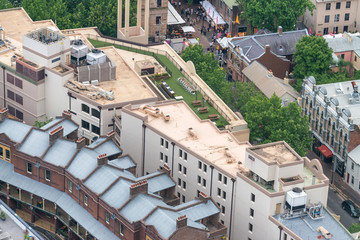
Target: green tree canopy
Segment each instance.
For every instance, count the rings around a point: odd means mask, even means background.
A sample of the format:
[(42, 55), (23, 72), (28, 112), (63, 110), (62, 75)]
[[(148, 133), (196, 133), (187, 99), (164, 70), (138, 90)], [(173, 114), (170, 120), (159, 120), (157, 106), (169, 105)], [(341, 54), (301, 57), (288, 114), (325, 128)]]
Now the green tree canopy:
[(289, 105), (285, 107), (281, 107), (281, 99), (274, 94), (269, 100), (264, 95), (258, 95), (254, 97), (245, 105), (243, 113), (248, 124), (251, 134), (250, 136), (251, 140), (261, 143), (266, 143), (278, 141), (286, 141), (300, 156), (304, 156), (311, 145), (312, 139), (310, 136), (309, 124), (306, 116), (301, 116), (301, 109), (295, 102), (289, 103)]
[(299, 17), (304, 14), (307, 9), (311, 12), (316, 8), (313, 3), (309, 0), (246, 0), (237, 0), (240, 5), (244, 10), (245, 16), (248, 23), (257, 28), (266, 28), (272, 31), (276, 31), (278, 26), (282, 26), (285, 31), (294, 30), (296, 22)]
[(296, 64), (293, 71), (295, 79), (302, 79), (307, 76), (316, 75), (320, 75), (329, 72), (332, 61), (332, 49), (328, 47), (326, 40), (320, 36), (304, 36), (296, 45), (296, 50), (293, 59), (294, 63)]

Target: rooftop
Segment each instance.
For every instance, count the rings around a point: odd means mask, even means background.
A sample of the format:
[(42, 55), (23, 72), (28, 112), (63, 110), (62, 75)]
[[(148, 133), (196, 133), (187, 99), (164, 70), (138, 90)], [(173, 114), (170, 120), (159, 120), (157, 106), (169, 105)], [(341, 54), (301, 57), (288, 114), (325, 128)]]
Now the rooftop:
[(353, 239), (348, 231), (330, 214), (326, 208), (323, 208), (323, 211), (322, 211), (324, 218), (314, 220), (307, 215), (305, 217), (301, 218), (284, 219), (281, 214), (273, 216), (275, 219), (302, 239), (324, 239), (318, 237), (323, 235), (319, 232), (317, 230), (318, 227), (322, 226), (332, 234), (331, 240), (342, 240)]
[(351, 33), (344, 33), (341, 37), (331, 38), (325, 38), (325, 39), (329, 46), (335, 53), (342, 52), (358, 50), (360, 49), (360, 40), (359, 36), (352, 35)]
[(30, 130), (31, 128), (31, 126), (27, 125), (22, 122), (19, 121), (6, 118), (6, 119), (3, 120), (0, 125), (0, 133), (4, 133), (13, 141), (18, 143), (23, 141), (24, 138)]
[[(166, 121), (161, 117), (155, 117), (146, 113), (140, 109), (135, 109), (131, 111), (141, 116), (148, 116), (148, 120), (144, 123), (160, 132), (177, 143), (177, 145), (182, 145), (185, 150), (191, 151), (209, 161), (220, 169), (236, 177), (238, 162), (239, 161), (243, 162), (245, 157), (245, 149), (251, 146), (248, 142), (239, 143), (233, 135), (227, 131), (219, 131), (210, 120), (200, 120), (184, 101), (179, 101), (158, 105), (155, 106), (162, 112), (170, 115), (170, 120)], [(230, 162), (225, 154), (225, 148), (228, 148), (228, 152), (233, 156), (234, 161)], [(192, 128), (196, 137), (189, 136), (189, 128)]]

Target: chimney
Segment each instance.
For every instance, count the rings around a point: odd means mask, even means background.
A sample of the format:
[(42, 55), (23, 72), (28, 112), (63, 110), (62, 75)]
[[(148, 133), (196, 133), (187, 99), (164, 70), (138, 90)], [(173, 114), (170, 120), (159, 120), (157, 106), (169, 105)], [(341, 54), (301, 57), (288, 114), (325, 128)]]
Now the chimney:
[(285, 77), (284, 79), (284, 83), (289, 85), (289, 78)]
[(273, 73), (271, 69), (269, 69), (268, 72), (268, 76), (269, 78), (273, 77)]
[(200, 191), (199, 198), (201, 200), (208, 200), (209, 198), (205, 193), (201, 192)]
[(270, 45), (265, 45), (265, 51), (266, 55), (268, 52), (269, 54), (271, 49)]
[(283, 34), (283, 30), (282, 26), (278, 26), (278, 33), (281, 37)]
[(187, 226), (187, 216), (185, 215), (178, 217), (176, 223), (176, 229), (179, 229)]
[(1, 122), (6, 118), (8, 117), (8, 109), (6, 108), (4, 108), (0, 110), (0, 122)]
[(147, 180), (143, 180), (143, 181), (138, 182), (131, 185), (130, 190), (130, 196), (133, 196), (137, 194), (142, 193), (146, 194), (148, 191), (148, 184)]
[(71, 120), (71, 113), (67, 111), (64, 110), (62, 114), (62, 118), (64, 119), (68, 119)]
[(169, 176), (170, 176), (171, 171), (167, 164), (164, 164), (163, 167), (160, 168), (161, 171), (165, 173)]
[(108, 133), (107, 133), (106, 137), (107, 135), (107, 139), (113, 139), (115, 134), (114, 130), (113, 130)]
[(98, 161), (98, 166), (101, 166), (107, 164), (108, 160), (107, 154), (106, 153), (104, 154), (99, 155), (97, 159)]
[(63, 128), (64, 127), (60, 126), (50, 132), (49, 134), (49, 138), (50, 144), (51, 146), (55, 141), (55, 140), (62, 137), (63, 135)]
[(76, 142), (77, 148), (77, 150), (79, 150), (85, 146), (85, 138), (83, 137), (79, 138), (78, 138)]

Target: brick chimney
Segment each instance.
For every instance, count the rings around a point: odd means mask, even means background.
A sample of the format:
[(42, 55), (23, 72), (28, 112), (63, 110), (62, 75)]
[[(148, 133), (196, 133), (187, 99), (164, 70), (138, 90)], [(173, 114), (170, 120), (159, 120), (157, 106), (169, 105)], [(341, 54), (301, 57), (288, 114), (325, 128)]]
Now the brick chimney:
[(143, 181), (138, 182), (131, 185), (130, 190), (130, 196), (133, 196), (140, 193), (147, 193), (148, 191), (148, 184), (147, 180), (143, 180)]
[(106, 153), (104, 154), (99, 155), (97, 159), (98, 161), (98, 166), (101, 166), (107, 164), (108, 160), (107, 154)]
[(289, 85), (289, 78), (287, 77), (284, 78), (284, 83)]
[(270, 45), (265, 45), (265, 53), (270, 53), (271, 48)]
[(199, 200), (208, 200), (209, 198), (205, 193), (201, 192), (200, 192), (199, 196)]
[(164, 164), (163, 167), (160, 167), (160, 170), (165, 173), (169, 176), (170, 176), (171, 171), (167, 164)]
[(76, 140), (77, 150), (79, 150), (85, 146), (85, 139), (86, 138), (83, 137), (79, 138)]
[(0, 110), (0, 122), (1, 122), (6, 118), (8, 117), (8, 109), (6, 108), (4, 108)]
[(71, 113), (67, 111), (64, 110), (62, 114), (62, 118), (65, 119), (70, 119), (71, 121)]
[(187, 216), (185, 215), (178, 217), (176, 223), (176, 229), (179, 229), (187, 226)]
[(278, 33), (281, 37), (283, 34), (283, 30), (282, 26), (278, 26)]
[(115, 133), (113, 130), (108, 133), (107, 133), (106, 137), (107, 135), (107, 139), (111, 139), (114, 138)]
[(49, 135), (49, 140), (51, 146), (56, 140), (57, 139), (61, 138), (63, 135), (63, 128), (64, 127), (60, 126), (50, 132)]

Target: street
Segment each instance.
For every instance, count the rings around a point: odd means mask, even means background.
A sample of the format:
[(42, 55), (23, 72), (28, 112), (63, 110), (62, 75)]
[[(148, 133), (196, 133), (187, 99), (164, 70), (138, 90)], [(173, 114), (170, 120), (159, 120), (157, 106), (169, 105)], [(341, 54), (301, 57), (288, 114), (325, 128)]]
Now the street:
[(358, 223), (358, 218), (355, 218), (351, 217), (349, 213), (342, 209), (341, 204), (343, 201), (334, 191), (332, 188), (329, 188), (328, 200), (327, 205), (328, 210), (337, 215), (340, 215), (340, 222), (347, 228), (348, 228), (354, 223)]

